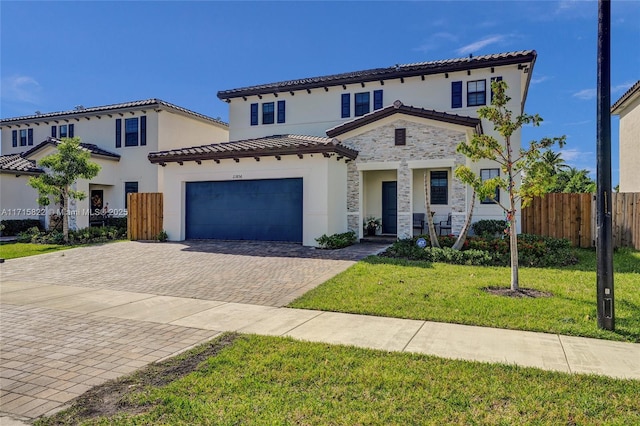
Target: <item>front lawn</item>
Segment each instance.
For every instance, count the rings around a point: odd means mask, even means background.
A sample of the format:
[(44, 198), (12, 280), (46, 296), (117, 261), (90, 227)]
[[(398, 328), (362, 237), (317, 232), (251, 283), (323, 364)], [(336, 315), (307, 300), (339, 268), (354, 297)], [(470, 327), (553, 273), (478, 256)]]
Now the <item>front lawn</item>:
[(72, 248), (72, 246), (59, 245), (55, 244), (44, 244), (22, 243), (17, 243), (8, 242), (4, 243), (0, 243), (0, 258), (6, 259), (10, 259), (30, 256), (64, 250)]
[(38, 420), (37, 425), (72, 424), (127, 425), (257, 424), (350, 425), (365, 424), (388, 425), (496, 424), (505, 425), (560, 425), (593, 424), (624, 425), (640, 424), (640, 381), (615, 379), (597, 376), (564, 374), (529, 368), (443, 359), (425, 355), (394, 353), (357, 348), (295, 341), (291, 339), (230, 334), (203, 345), (181, 356), (147, 368), (128, 377), (95, 388), (83, 395), (67, 410), (47, 419)]
[(636, 342), (640, 342), (640, 251), (620, 250), (614, 254), (614, 276), (616, 331), (611, 332), (598, 329), (596, 321), (596, 251), (583, 249), (575, 251), (580, 261), (575, 265), (553, 268), (520, 268), (521, 287), (552, 293), (552, 297), (532, 298), (513, 298), (486, 293), (483, 288), (496, 286), (509, 287), (511, 268), (454, 265), (441, 263), (431, 263), (371, 256), (362, 261), (291, 303), (290, 307), (354, 313), (536, 331)]

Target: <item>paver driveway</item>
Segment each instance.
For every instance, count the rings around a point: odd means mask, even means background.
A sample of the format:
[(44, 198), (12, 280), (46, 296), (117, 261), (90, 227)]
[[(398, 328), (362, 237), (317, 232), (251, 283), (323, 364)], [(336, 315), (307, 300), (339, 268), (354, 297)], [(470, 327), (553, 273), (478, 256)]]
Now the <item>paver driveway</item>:
[(382, 249), (383, 245), (363, 244), (336, 251), (317, 250), (296, 245), (250, 242), (204, 242), (154, 243), (126, 242), (80, 248), (33, 257), (9, 260), (0, 265), (0, 414), (28, 420), (56, 410), (94, 385), (130, 372), (146, 364), (172, 355), (213, 337), (220, 332), (166, 323), (143, 317), (114, 318), (96, 314), (102, 305), (128, 303), (166, 298), (178, 303), (180, 298), (198, 299), (197, 308), (204, 310), (223, 302), (233, 302), (259, 305), (282, 306), (346, 268), (362, 257)]

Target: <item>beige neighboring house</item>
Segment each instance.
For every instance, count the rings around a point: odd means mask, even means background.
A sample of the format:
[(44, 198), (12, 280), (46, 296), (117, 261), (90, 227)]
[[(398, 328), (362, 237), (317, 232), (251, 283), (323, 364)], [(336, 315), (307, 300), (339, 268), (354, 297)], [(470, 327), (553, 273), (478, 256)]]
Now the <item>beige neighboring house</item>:
[(640, 192), (640, 81), (637, 81), (630, 89), (615, 102), (611, 108), (611, 113), (619, 116), (619, 134), (620, 174), (619, 192)]
[[(218, 92), (218, 98), (229, 104), (230, 142), (206, 144), (149, 153), (149, 160), (161, 170), (161, 190), (165, 195), (164, 226), (171, 240), (203, 238), (242, 240), (276, 240), (297, 242), (315, 247), (317, 237), (353, 230), (359, 237), (364, 237), (363, 220), (370, 216), (383, 219), (381, 233), (405, 238), (422, 231), (413, 227), (414, 215), (425, 215), (425, 176), (432, 195), (431, 201), (437, 224), (451, 218), (450, 227), (438, 227), (446, 233), (459, 233), (470, 207), (472, 191), (453, 177), (456, 166), (467, 164), (485, 179), (502, 173), (497, 163), (489, 161), (474, 163), (455, 151), (458, 144), (482, 133), (499, 137), (491, 124), (478, 118), (477, 109), (491, 103), (491, 82), (497, 80), (508, 82), (510, 99), (507, 107), (517, 114), (523, 112), (537, 53), (529, 50), (407, 64), (237, 88)], [(504, 219), (503, 209), (489, 201), (478, 200), (473, 219)], [(515, 152), (520, 148), (520, 131), (512, 136)], [(505, 202), (508, 195), (502, 190), (498, 195)]]
[(149, 153), (160, 150), (173, 149), (198, 141), (203, 143), (228, 141), (228, 125), (221, 121), (158, 99), (149, 99), (118, 104), (86, 108), (79, 106), (73, 110), (2, 119), (0, 123), (2, 146), (0, 160), (0, 220), (23, 219), (40, 219), (47, 223), (50, 215), (40, 215), (36, 191), (27, 185), (28, 176), (42, 172), (37, 166), (39, 160), (56, 151), (57, 145), (63, 137), (80, 137), (83, 148), (90, 152), (92, 160), (102, 167), (100, 173), (94, 179), (78, 181), (76, 189), (81, 190), (88, 195), (83, 201), (72, 202), (73, 217), (70, 223), (79, 228), (89, 227), (92, 213), (108, 205), (112, 215), (121, 216), (126, 213), (126, 194), (132, 192), (158, 192), (160, 187), (158, 167), (150, 163), (147, 158)]

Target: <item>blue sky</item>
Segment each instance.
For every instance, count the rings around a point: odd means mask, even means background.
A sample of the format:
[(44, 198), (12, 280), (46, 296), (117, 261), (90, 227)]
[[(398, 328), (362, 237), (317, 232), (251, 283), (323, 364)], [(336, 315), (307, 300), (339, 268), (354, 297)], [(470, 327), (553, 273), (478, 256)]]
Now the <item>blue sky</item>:
[[(563, 157), (573, 166), (595, 170), (596, 124), (596, 96), (597, 1), (480, 1), (366, 2), (54, 2), (1, 1), (1, 85), (0, 114), (2, 118), (73, 109), (74, 105), (96, 106), (155, 97), (227, 121), (227, 105), (216, 98), (217, 91), (236, 87), (407, 63), (529, 49), (536, 49), (538, 54), (525, 111), (540, 114), (545, 120), (541, 128), (525, 128), (523, 142), (545, 136), (568, 135)], [(612, 1), (612, 104), (640, 77), (640, 1)], [(618, 183), (617, 116), (612, 119), (613, 185)]]

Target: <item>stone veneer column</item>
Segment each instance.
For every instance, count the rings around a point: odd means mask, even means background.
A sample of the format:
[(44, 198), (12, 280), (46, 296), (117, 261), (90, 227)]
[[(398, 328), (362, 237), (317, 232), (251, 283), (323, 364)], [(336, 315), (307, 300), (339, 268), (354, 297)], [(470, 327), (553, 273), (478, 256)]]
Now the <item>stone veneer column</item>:
[(412, 234), (412, 223), (411, 200), (412, 202), (411, 186), (412, 172), (409, 168), (406, 160), (402, 160), (397, 171), (397, 199), (398, 209), (397, 213), (398, 217), (397, 224), (397, 237), (400, 239), (410, 238)]
[(348, 230), (354, 231), (359, 237), (361, 234), (361, 228), (362, 230), (360, 215), (360, 173), (357, 169), (355, 161), (347, 162), (347, 222)]

